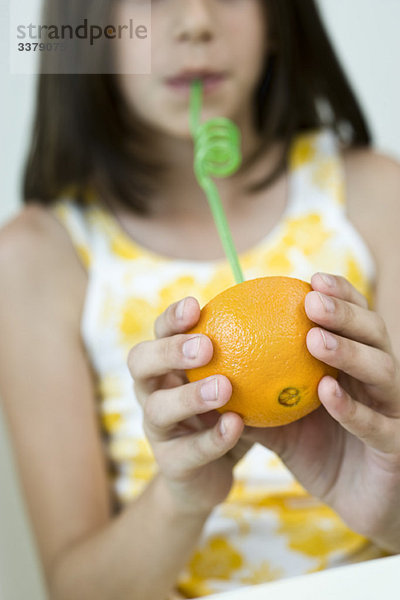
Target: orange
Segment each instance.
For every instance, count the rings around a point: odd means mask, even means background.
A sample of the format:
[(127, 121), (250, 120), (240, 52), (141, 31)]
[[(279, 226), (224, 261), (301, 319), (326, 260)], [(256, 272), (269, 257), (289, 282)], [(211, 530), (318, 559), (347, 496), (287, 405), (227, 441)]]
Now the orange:
[(213, 343), (214, 353), (210, 362), (205, 366), (187, 370), (187, 378), (192, 382), (217, 374), (224, 374), (230, 381), (233, 389), (231, 398), (225, 406), (218, 410), (222, 412), (232, 411), (241, 415), (246, 425), (264, 427), (285, 425), (301, 418), (317, 408), (320, 404), (317, 392), (318, 383), (324, 375), (337, 376), (337, 371), (311, 355), (306, 346), (306, 334), (315, 324), (306, 315), (304, 304), (306, 294), (312, 290), (310, 284), (295, 278), (275, 276), (259, 278), (243, 282), (227, 289), (215, 297), (202, 308), (199, 323), (187, 333), (202, 333), (209, 337)]

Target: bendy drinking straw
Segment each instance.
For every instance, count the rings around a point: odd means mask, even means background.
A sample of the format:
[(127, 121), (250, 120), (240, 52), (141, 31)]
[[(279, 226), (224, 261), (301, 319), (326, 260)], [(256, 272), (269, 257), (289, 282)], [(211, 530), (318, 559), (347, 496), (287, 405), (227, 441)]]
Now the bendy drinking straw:
[(244, 278), (217, 187), (211, 179), (211, 176), (220, 177), (226, 177), (234, 173), (240, 167), (241, 159), (240, 143), (241, 139), (240, 132), (236, 125), (229, 119), (222, 117), (214, 118), (200, 124), (200, 116), (202, 104), (203, 85), (201, 80), (196, 80), (191, 83), (190, 98), (190, 128), (194, 141), (194, 171), (199, 184), (205, 192), (223, 247), (233, 273), (236, 283), (242, 283)]

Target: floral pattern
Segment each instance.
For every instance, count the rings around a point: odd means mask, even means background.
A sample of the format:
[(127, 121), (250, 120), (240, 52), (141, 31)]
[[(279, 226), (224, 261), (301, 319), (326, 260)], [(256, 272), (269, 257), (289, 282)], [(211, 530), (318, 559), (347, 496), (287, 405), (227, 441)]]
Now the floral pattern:
[[(165, 257), (141, 247), (129, 237), (112, 215), (91, 197), (85, 206), (79, 206), (68, 198), (61, 199), (53, 205), (54, 213), (66, 226), (89, 277), (87, 301), (82, 318), (82, 336), (98, 379), (97, 394), (100, 426), (105, 437), (105, 449), (113, 467), (112, 485), (120, 503), (127, 504), (137, 496), (156, 472), (156, 465), (149, 445), (143, 434), (141, 408), (135, 397), (133, 385), (126, 362), (129, 349), (137, 343), (154, 337), (154, 321), (170, 304), (188, 295), (195, 296), (202, 306), (213, 297), (235, 283), (227, 261), (186, 261)], [(269, 581), (382, 555), (363, 538), (350, 531), (330, 509), (309, 497), (274, 453), (255, 445), (235, 468), (235, 482), (226, 502), (217, 508), (209, 518), (196, 548), (178, 582), (179, 591), (186, 597), (197, 597), (242, 586)], [(328, 271), (343, 275), (373, 304), (374, 264), (365, 244), (348, 220), (345, 210), (345, 190), (342, 164), (335, 137), (329, 129), (300, 133), (293, 142), (289, 159), (291, 183), (287, 207), (281, 220), (262, 241), (239, 256), (246, 279), (271, 275), (288, 275), (309, 281), (315, 270)]]

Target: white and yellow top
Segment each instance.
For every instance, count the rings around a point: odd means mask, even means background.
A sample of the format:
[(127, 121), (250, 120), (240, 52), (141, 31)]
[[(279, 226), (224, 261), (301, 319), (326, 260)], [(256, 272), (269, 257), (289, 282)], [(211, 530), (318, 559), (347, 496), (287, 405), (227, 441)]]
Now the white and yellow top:
[[(168, 258), (140, 246), (122, 228), (115, 218), (93, 199), (82, 206), (67, 197), (54, 202), (52, 210), (66, 227), (88, 273), (88, 285), (81, 325), (82, 338), (97, 379), (99, 421), (110, 466), (110, 484), (118, 502), (123, 506), (137, 496), (156, 472), (156, 464), (143, 432), (141, 408), (135, 397), (126, 359), (130, 348), (138, 342), (153, 338), (153, 325), (156, 318), (170, 304), (188, 295), (195, 296), (202, 306), (219, 292), (235, 284), (227, 260), (194, 261)], [(332, 510), (310, 497), (295, 480), (273, 452), (256, 444), (235, 467), (235, 482), (227, 501), (214, 509), (205, 526), (201, 539), (177, 583), (183, 596), (194, 597), (314, 571), (384, 555), (364, 538), (350, 531)], [(262, 241), (239, 256), (245, 279), (274, 275), (292, 276), (308, 281), (316, 270), (344, 275), (372, 302), (376, 267), (366, 245), (347, 217), (343, 165), (336, 137), (329, 128), (299, 134), (292, 144), (290, 156), (290, 189), (288, 203), (281, 219)]]

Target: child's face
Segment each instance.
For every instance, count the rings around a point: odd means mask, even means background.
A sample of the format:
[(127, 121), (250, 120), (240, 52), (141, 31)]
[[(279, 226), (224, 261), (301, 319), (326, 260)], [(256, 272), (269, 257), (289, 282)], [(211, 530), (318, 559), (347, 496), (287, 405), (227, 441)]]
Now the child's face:
[[(260, 77), (268, 45), (265, 12), (265, 2), (261, 0), (153, 0), (151, 37), (152, 53), (152, 72), (148, 75), (119, 75), (122, 89), (137, 116), (158, 129), (175, 137), (186, 138), (190, 135), (188, 114), (189, 98), (189, 86), (177, 88), (169, 84), (167, 80), (179, 74), (184, 70), (204, 69), (227, 74), (214, 88), (205, 90), (202, 120), (221, 115), (232, 119), (244, 127), (250, 122), (250, 109), (254, 91)], [(135, 57), (128, 43), (120, 45), (117, 57), (119, 65), (134, 64)], [(118, 17), (123, 23), (129, 9), (129, 2), (119, 2), (118, 7)]]

